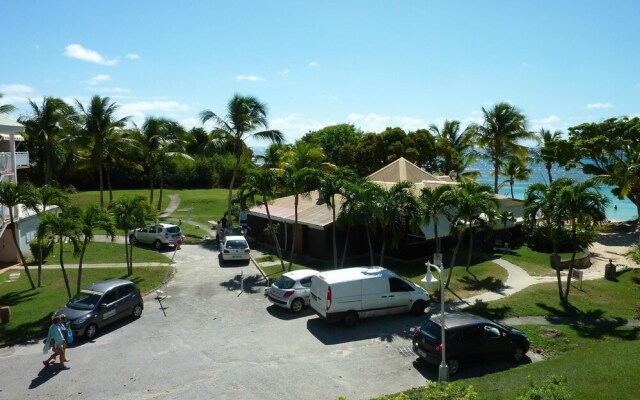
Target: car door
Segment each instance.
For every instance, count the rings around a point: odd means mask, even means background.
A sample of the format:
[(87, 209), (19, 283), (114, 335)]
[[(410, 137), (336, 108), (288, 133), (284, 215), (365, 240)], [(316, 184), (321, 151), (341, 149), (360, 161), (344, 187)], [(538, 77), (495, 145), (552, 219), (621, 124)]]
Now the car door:
[(117, 303), (118, 297), (117, 288), (112, 288), (105, 293), (102, 298), (99, 306), (100, 320), (102, 324), (108, 324), (117, 319)]
[(309, 305), (310, 301), (310, 294), (311, 280), (312, 276), (308, 276), (310, 277), (302, 278), (300, 281), (301, 288), (300, 291), (300, 297), (304, 298), (305, 305)]
[(505, 332), (495, 325), (486, 323), (488, 324), (482, 324), (482, 350), (484, 358), (493, 358), (510, 352), (510, 343)]
[(390, 313), (398, 313), (408, 311), (414, 297), (415, 288), (407, 282), (398, 277), (388, 277), (389, 285), (389, 293), (387, 299), (387, 307)]
[(132, 309), (135, 305), (132, 297), (135, 291), (135, 287), (131, 284), (127, 284), (118, 287), (118, 298), (116, 306), (117, 312), (117, 318), (122, 318), (127, 316), (132, 313)]

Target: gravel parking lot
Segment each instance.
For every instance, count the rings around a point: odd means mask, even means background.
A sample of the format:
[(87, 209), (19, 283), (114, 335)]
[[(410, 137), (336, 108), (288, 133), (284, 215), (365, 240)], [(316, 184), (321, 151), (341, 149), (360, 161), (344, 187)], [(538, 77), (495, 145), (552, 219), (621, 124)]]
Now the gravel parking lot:
[[(145, 311), (138, 321), (125, 321), (107, 329), (92, 342), (77, 341), (68, 350), (71, 370), (57, 372), (57, 366), (43, 369), (42, 343), (0, 348), (0, 399), (77, 398), (116, 399), (334, 399), (341, 395), (350, 399), (365, 399), (424, 385), (426, 380), (437, 379), (437, 369), (418, 362), (412, 352), (409, 329), (425, 320), (427, 315), (418, 318), (404, 315), (365, 320), (353, 329), (345, 329), (338, 325), (328, 325), (308, 309), (297, 315), (271, 305), (264, 295), (264, 283), (254, 266), (236, 264), (220, 267), (215, 247), (184, 246), (176, 255), (177, 274), (168, 286), (168, 298), (160, 302), (150, 295), (145, 298)], [(486, 366), (474, 366), (460, 375), (487, 373)], [(511, 365), (496, 363), (491, 369), (507, 368)], [(244, 279), (245, 290), (240, 292), (240, 276)]]

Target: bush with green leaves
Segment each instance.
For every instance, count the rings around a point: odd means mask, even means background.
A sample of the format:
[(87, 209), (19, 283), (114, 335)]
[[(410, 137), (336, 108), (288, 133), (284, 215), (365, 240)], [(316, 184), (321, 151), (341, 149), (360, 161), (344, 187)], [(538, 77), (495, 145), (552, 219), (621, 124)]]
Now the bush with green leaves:
[(571, 394), (567, 387), (567, 381), (566, 377), (553, 375), (541, 382), (535, 382), (531, 376), (529, 378), (529, 387), (523, 395), (517, 397), (516, 400), (568, 400), (572, 398)]
[[(42, 257), (43, 261), (47, 259), (52, 250), (55, 242), (51, 239), (44, 239), (40, 241), (42, 248)], [(39, 240), (34, 239), (29, 242), (30, 251), (33, 257), (36, 262), (38, 262), (40, 253), (38, 247)]]

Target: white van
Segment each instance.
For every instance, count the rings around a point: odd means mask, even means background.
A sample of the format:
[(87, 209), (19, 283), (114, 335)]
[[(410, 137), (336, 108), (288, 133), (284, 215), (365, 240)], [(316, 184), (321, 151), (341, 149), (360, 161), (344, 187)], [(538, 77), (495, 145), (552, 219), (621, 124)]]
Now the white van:
[(406, 312), (416, 315), (421, 315), (431, 299), (424, 289), (410, 281), (384, 268), (378, 267), (356, 267), (322, 272), (311, 279), (311, 294), (310, 305), (320, 317), (330, 322), (342, 321), (345, 326), (352, 327), (360, 318)]

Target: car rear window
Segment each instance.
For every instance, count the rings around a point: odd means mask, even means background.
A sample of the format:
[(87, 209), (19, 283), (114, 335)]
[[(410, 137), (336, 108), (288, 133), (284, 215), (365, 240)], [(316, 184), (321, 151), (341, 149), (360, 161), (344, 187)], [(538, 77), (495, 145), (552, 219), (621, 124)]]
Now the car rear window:
[(282, 289), (289, 289), (293, 287), (295, 283), (296, 282), (292, 279), (283, 275), (282, 274), (274, 283), (274, 285)]
[(441, 326), (430, 320), (429, 319), (421, 328), (421, 333), (433, 340), (439, 341), (441, 337)]
[(178, 233), (180, 232), (180, 228), (177, 226), (166, 227), (166, 231), (170, 233)]
[(226, 248), (233, 249), (246, 249), (248, 246), (247, 242), (243, 240), (230, 240), (226, 242)]

